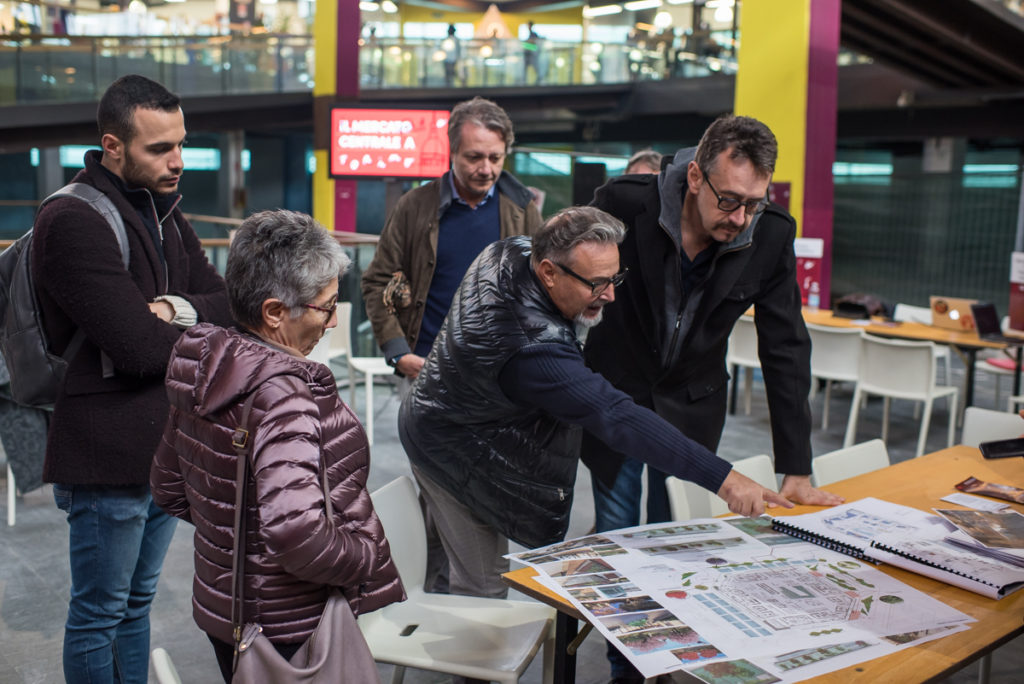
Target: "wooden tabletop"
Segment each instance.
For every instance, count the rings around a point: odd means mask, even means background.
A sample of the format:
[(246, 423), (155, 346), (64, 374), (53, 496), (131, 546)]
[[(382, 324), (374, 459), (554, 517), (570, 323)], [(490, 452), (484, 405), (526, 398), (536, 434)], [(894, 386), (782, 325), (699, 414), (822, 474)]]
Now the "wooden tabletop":
[[(977, 619), (966, 631), (818, 677), (810, 681), (833, 684), (879, 682), (930, 682), (948, 676), (972, 661), (1024, 633), (1024, 589), (998, 601), (888, 565), (881, 565), (881, 570), (907, 584)], [(871, 496), (929, 511), (936, 506), (958, 508), (939, 499), (955, 491), (954, 485), (970, 476), (986, 482), (1006, 484), (1024, 488), (1024, 458), (985, 460), (976, 448), (956, 446), (824, 487), (850, 501)], [(536, 571), (528, 567), (506, 573), (502, 578), (513, 588), (579, 619), (584, 619), (569, 602), (535, 581)], [(771, 515), (793, 515), (817, 511), (820, 507), (798, 506), (793, 509), (771, 509)], [(1024, 514), (1024, 505), (1010, 504), (1016, 510)]]
[(825, 326), (862, 329), (871, 334), (888, 337), (927, 341), (964, 347), (1001, 349), (1007, 347), (1006, 343), (982, 340), (975, 331), (956, 331), (931, 325), (913, 322), (898, 322), (886, 321), (878, 317), (871, 319), (870, 324), (856, 323), (850, 319), (833, 316), (831, 310), (812, 310), (805, 308), (803, 314), (805, 322)]

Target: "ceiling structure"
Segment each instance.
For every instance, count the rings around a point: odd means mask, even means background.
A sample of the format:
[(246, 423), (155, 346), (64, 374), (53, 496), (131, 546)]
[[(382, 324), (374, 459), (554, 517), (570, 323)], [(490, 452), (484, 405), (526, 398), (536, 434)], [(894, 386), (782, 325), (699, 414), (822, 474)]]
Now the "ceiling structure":
[[(870, 56), (875, 63), (839, 67), (837, 135), (842, 139), (909, 141), (942, 136), (1022, 139), (1024, 128), (1024, 19), (993, 0), (842, 0), (841, 46)], [(498, 102), (512, 114), (521, 142), (611, 140), (692, 140), (716, 116), (732, 109), (734, 77), (716, 74), (711, 77), (572, 87), (494, 88), (475, 91)], [(186, 99), (185, 106), (193, 130), (304, 128), (312, 123), (312, 97), (307, 93), (275, 95), (245, 95)], [(90, 141), (94, 135), (94, 103), (10, 107), (0, 134), (0, 149), (7, 150), (65, 143), (75, 136)], [(359, 101), (366, 106), (395, 107), (449, 107), (466, 97), (465, 89), (423, 89), (363, 90)], [(543, 3), (530, 0), (498, 0), (501, 10), (528, 13), (582, 2)], [(403, 0), (413, 4), (463, 8), (483, 13), (491, 3), (474, 0)], [(608, 4), (608, 0), (592, 0), (590, 4)]]

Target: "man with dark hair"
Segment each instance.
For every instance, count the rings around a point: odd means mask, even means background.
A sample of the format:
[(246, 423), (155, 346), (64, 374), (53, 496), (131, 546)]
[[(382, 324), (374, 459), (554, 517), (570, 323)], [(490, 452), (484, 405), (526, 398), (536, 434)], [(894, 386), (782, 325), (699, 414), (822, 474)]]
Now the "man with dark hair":
[(115, 81), (102, 96), (97, 115), (102, 150), (86, 152), (85, 167), (73, 180), (101, 191), (115, 205), (126, 229), (129, 263), (126, 269), (118, 240), (105, 219), (85, 202), (71, 197), (50, 201), (38, 215), (33, 235), (32, 269), (48, 338), (55, 353), (63, 353), (78, 329), (85, 339), (72, 358), (57, 395), (48, 437), (43, 479), (52, 483), (57, 506), (67, 514), (70, 531), (71, 596), (65, 630), (63, 661), (66, 682), (146, 682), (148, 675), (150, 607), (175, 521), (152, 503), (148, 484), (150, 465), (169, 409), (163, 381), (171, 349), (183, 329), (203, 320), (229, 326), (231, 320), (223, 281), (207, 260), (195, 232), (178, 208), (185, 126), (178, 98), (158, 83), (133, 74)]
[[(708, 449), (717, 449), (725, 421), (728, 377), (725, 361), (728, 337), (736, 320), (753, 305), (761, 365), (766, 381), (777, 472), (785, 474), (779, 494), (798, 503), (826, 505), (841, 503), (841, 498), (811, 487), (810, 411), (807, 398), (810, 386), (810, 342), (801, 313), (794, 254), (795, 220), (781, 207), (768, 201), (768, 188), (775, 166), (777, 143), (769, 128), (754, 118), (726, 116), (711, 123), (697, 147), (680, 150), (659, 176), (620, 176), (597, 190), (593, 204), (626, 222), (629, 229), (619, 251), (623, 264), (631, 270), (615, 305), (607, 308), (608, 323), (589, 334), (585, 351), (587, 364), (638, 403), (651, 409)], [(597, 532), (639, 524), (642, 464), (628, 452), (593, 435), (584, 435), (582, 459), (592, 471)], [(649, 466), (647, 523), (670, 520), (663, 469)], [(616, 649), (608, 648), (614, 682), (638, 682), (644, 679)]]
[[(484, 247), (499, 239), (517, 235), (532, 235), (542, 222), (531, 191), (502, 168), (514, 141), (513, 125), (506, 112), (492, 101), (477, 97), (454, 106), (447, 127), (452, 168), (442, 176), (405, 194), (387, 219), (374, 257), (362, 276), (362, 292), (374, 335), (387, 360), (401, 378), (399, 387), (403, 397), (419, 373), (466, 269)], [(445, 590), (445, 561), (428, 514), (429, 565), (426, 583), (428, 590)]]
[(725, 462), (585, 367), (578, 336), (586, 329), (593, 330), (629, 274), (619, 270), (618, 244), (626, 233), (621, 222), (590, 206), (562, 210), (546, 222), (532, 242), (521, 236), (494, 243), (484, 250), (467, 272), (425, 365), (400, 411), (398, 431), (450, 562), (450, 592), (456, 594), (504, 598), (508, 590), (499, 576), (508, 569), (508, 538), (531, 548), (560, 541), (567, 530), (579, 455), (579, 426), (603, 441), (643, 458), (647, 463), (718, 493), (736, 514), (761, 515), (765, 502), (791, 506), (786, 500), (736, 472)]

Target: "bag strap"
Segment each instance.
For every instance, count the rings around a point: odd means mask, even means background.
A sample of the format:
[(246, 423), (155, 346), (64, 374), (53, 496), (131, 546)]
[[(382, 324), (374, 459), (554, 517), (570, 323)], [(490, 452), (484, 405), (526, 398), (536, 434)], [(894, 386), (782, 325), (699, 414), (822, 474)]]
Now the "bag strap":
[[(88, 184), (72, 182), (51, 194), (40, 203), (39, 210), (52, 200), (64, 197), (71, 197), (84, 201), (105, 219), (114, 234), (118, 244), (125, 269), (129, 269), (130, 257), (126, 229), (121, 214), (110, 198), (100, 190)], [(85, 332), (78, 327), (73, 335), (65, 351), (61, 356), (69, 364), (78, 351), (85, 339)], [(105, 352), (101, 351), (102, 376), (107, 379), (114, 376), (113, 362)]]
[[(246, 496), (249, 466), (248, 456), (251, 450), (255, 430), (249, 429), (249, 418), (256, 394), (254, 389), (244, 402), (238, 426), (232, 436), (232, 445), (236, 453), (236, 482), (232, 574), (232, 631), (234, 642), (234, 654), (232, 672), (237, 668), (239, 649), (244, 623), (244, 580), (246, 517)], [(321, 486), (324, 497), (325, 509), (328, 522), (333, 525), (334, 515), (323, 452), (322, 431), (319, 458), (321, 476)]]

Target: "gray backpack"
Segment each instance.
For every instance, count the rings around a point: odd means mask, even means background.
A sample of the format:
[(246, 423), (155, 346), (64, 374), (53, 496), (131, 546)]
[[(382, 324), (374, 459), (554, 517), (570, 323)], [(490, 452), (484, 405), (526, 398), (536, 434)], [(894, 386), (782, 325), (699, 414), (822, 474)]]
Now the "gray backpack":
[[(22, 405), (43, 408), (51, 408), (68, 365), (83, 343), (85, 335), (81, 329), (77, 329), (63, 355), (51, 354), (43, 325), (31, 273), (32, 229), (0, 254), (0, 348), (6, 367), (0, 369), (9, 375), (10, 391), (13, 400)], [(122, 217), (110, 199), (94, 187), (81, 183), (70, 183), (48, 197), (40, 205), (40, 209), (55, 198), (72, 197), (84, 201), (105, 218), (117, 239), (125, 268), (130, 264), (127, 237)]]

